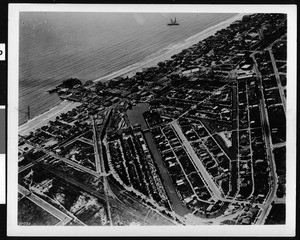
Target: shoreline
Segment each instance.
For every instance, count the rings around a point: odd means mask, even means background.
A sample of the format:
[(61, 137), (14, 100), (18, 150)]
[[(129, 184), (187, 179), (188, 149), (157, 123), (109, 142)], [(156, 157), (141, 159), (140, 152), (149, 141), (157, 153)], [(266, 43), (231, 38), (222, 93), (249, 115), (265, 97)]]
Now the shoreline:
[[(114, 72), (103, 77), (98, 78), (92, 81), (95, 83), (100, 81), (105, 82), (117, 77), (133, 77), (137, 72), (149, 67), (156, 66), (159, 62), (167, 60), (171, 58), (171, 56), (179, 53), (183, 50), (201, 41), (210, 36), (212, 36), (218, 31), (227, 27), (232, 23), (236, 21), (241, 19), (245, 14), (240, 13), (231, 18), (219, 23), (204, 30), (190, 37), (179, 43), (171, 44), (167, 47), (158, 51), (158, 52), (152, 54), (145, 59), (141, 62), (136, 63)], [(63, 112), (71, 110), (75, 107), (80, 105), (81, 103), (69, 101), (70, 100), (63, 100), (62, 102), (37, 116), (18, 126), (18, 130), (20, 135), (25, 135), (48, 123), (49, 121), (54, 119)]]
[[(236, 21), (241, 19), (246, 14), (240, 13), (233, 17), (210, 27), (186, 39), (179, 43), (170, 44), (170, 45), (162, 49), (157, 52), (152, 54), (142, 61), (131, 65), (102, 77), (93, 80), (93, 82), (98, 82), (100, 81), (105, 82), (117, 77), (132, 77), (138, 72), (145, 68), (156, 66), (159, 62), (167, 60), (171, 58), (171, 56), (179, 53), (183, 50), (209, 37), (214, 35), (218, 31), (227, 27), (232, 23)], [(168, 51), (160, 54), (159, 52), (163, 52), (164, 51)]]
[(49, 121), (53, 120), (62, 113), (73, 109), (74, 108), (80, 105), (81, 105), (81, 103), (69, 101), (70, 100), (63, 100), (62, 102), (39, 115), (38, 115), (19, 126), (18, 127), (18, 133), (23, 136), (27, 135), (32, 131), (36, 130), (36, 129), (41, 127), (48, 123)]

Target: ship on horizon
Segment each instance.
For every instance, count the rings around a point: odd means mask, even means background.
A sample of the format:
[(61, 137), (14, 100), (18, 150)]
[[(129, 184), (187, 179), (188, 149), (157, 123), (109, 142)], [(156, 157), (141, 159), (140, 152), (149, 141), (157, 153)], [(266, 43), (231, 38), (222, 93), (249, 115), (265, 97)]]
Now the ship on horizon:
[(179, 25), (178, 21), (177, 23), (176, 20), (176, 16), (174, 20), (170, 19), (172, 21), (166, 25), (169, 25), (167, 26)]

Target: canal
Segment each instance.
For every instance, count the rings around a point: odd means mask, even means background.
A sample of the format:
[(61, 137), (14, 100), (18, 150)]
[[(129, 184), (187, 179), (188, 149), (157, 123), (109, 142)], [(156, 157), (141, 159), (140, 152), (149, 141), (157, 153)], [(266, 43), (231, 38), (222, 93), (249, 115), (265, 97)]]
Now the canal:
[(130, 109), (127, 110), (126, 113), (131, 124), (132, 125), (136, 124), (140, 124), (142, 130), (147, 129), (148, 127), (143, 116), (143, 113), (149, 110), (149, 104), (147, 103), (138, 103)]
[(181, 216), (183, 216), (187, 214), (192, 212), (185, 207), (183, 206), (177, 193), (176, 192), (171, 179), (163, 163), (163, 161), (156, 146), (153, 138), (150, 132), (145, 132), (144, 134), (143, 132), (146, 141), (154, 159), (158, 167), (159, 172), (162, 179), (163, 184), (165, 187), (165, 189), (170, 200), (170, 202), (174, 211)]
[[(163, 162), (153, 138), (150, 132), (146, 131), (147, 132), (143, 132), (144, 137), (155, 161), (164, 186), (171, 203), (173, 210), (178, 214), (182, 216), (192, 212), (182, 205), (181, 201), (174, 187), (171, 179), (163, 163)], [(149, 129), (143, 116), (144, 112), (148, 111), (149, 107), (149, 103), (138, 103), (130, 109), (128, 109), (126, 113), (131, 124), (132, 125), (136, 124), (140, 124), (142, 130)]]

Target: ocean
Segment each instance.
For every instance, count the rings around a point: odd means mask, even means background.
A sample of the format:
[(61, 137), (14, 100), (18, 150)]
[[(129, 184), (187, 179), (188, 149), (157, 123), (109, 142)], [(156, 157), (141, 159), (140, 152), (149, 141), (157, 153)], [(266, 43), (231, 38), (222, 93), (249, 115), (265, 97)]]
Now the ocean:
[[(50, 94), (46, 91), (57, 85), (66, 78), (76, 77), (83, 81), (99, 79), (130, 66), (137, 66), (141, 63), (175, 49), (187, 40), (205, 30), (238, 15), (233, 13), (73, 13), (51, 12), (20, 12), (19, 45), (19, 125), (27, 121), (27, 110), (29, 105), (31, 118), (48, 110), (61, 102), (56, 93)], [(180, 25), (176, 26), (166, 26), (175, 16)]]

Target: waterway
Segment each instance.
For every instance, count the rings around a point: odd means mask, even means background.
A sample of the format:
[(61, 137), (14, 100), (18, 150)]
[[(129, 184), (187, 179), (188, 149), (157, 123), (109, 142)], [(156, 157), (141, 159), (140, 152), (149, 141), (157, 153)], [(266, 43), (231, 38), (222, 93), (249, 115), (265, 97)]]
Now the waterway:
[(156, 146), (153, 138), (150, 132), (145, 132), (144, 135), (146, 141), (148, 146), (152, 153), (152, 155), (158, 167), (159, 171), (161, 177), (171, 204), (174, 211), (178, 214), (182, 216), (192, 212), (182, 205), (181, 201), (175, 189), (171, 179), (163, 163), (163, 161)]
[[(187, 208), (183, 206), (179, 197), (174, 187), (171, 179), (169, 175), (167, 170), (164, 165), (158, 149), (150, 132), (148, 131), (143, 133), (148, 146), (157, 165), (161, 177), (171, 204), (174, 211), (182, 216), (192, 212), (187, 209)], [(143, 113), (149, 109), (149, 103), (139, 103), (131, 108), (133, 109), (127, 110), (127, 114), (131, 124), (140, 124), (142, 130), (149, 129), (143, 116)]]
[(144, 130), (148, 128), (148, 127), (145, 120), (143, 116), (143, 113), (147, 111), (149, 108), (149, 104), (147, 103), (138, 103), (130, 109), (127, 110), (127, 115), (131, 124), (132, 125), (139, 124), (141, 125), (141, 129)]

